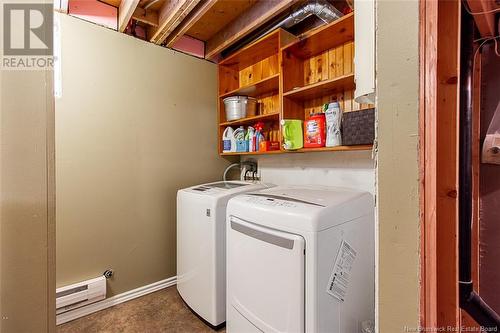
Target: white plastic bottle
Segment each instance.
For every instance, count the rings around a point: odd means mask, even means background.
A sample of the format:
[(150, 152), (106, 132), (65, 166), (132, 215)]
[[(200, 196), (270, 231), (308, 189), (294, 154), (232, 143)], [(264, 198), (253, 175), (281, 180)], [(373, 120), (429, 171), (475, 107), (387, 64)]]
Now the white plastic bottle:
[(342, 112), (340, 106), (338, 102), (329, 103), (327, 109), (325, 110), (326, 124), (326, 147), (331, 147), (338, 146), (342, 145), (342, 141), (340, 127), (341, 129)]
[(222, 137), (223, 149), (223, 153), (234, 152), (236, 151), (236, 144), (234, 135), (234, 131), (232, 127), (228, 126), (224, 131)]

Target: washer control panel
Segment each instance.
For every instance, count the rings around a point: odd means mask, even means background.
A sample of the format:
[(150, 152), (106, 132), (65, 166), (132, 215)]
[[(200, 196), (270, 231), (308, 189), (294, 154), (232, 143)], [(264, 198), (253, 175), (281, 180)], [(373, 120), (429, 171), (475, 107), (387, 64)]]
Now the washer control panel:
[(285, 207), (289, 208), (298, 207), (297, 203), (291, 202), (286, 200), (269, 197), (248, 195), (246, 201), (251, 203), (256, 204), (275, 207)]

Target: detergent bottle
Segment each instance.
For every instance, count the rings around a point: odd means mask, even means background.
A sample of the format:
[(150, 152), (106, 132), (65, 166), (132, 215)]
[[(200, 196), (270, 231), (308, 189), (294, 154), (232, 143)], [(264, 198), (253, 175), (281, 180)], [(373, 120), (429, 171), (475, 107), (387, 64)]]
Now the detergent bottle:
[(325, 105), (326, 127), (326, 147), (332, 147), (342, 145), (341, 128), (342, 115), (342, 111), (338, 102), (333, 102)]
[(236, 152), (248, 152), (248, 143), (245, 139), (245, 130), (243, 126), (240, 126), (239, 128), (235, 130), (233, 134), (236, 144)]
[(224, 131), (222, 136), (223, 148), (223, 153), (234, 152), (236, 151), (236, 144), (234, 135), (234, 131), (232, 127), (228, 126)]
[(255, 146), (254, 140), (255, 138), (255, 131), (253, 127), (249, 126), (246, 133), (245, 140), (247, 140), (248, 144), (248, 150), (249, 152), (253, 152), (256, 151)]

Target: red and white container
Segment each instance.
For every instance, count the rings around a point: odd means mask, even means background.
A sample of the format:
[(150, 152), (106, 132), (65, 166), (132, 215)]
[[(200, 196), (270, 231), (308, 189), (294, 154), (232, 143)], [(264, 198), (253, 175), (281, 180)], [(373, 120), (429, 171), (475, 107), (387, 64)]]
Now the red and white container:
[(326, 138), (326, 121), (324, 113), (317, 113), (312, 115), (308, 120), (304, 121), (304, 148), (317, 148), (325, 146)]

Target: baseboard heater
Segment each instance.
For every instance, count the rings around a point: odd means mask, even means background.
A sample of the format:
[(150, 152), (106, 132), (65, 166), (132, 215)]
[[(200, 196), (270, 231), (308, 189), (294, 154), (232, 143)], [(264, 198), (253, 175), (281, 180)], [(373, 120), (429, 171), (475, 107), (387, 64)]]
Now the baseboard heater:
[(56, 314), (59, 314), (105, 299), (106, 295), (106, 278), (103, 276), (95, 278), (56, 289)]

